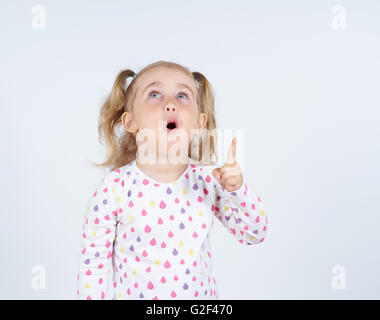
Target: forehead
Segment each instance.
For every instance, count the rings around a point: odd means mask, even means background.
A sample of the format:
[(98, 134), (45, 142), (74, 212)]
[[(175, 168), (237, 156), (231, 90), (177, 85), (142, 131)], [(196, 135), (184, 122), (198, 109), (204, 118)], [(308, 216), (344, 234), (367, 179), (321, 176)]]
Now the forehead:
[(140, 80), (138, 86), (137, 92), (142, 93), (147, 86), (153, 82), (160, 82), (164, 85), (169, 85), (167, 86), (175, 87), (179, 84), (184, 84), (188, 86), (196, 93), (196, 87), (193, 79), (189, 77), (186, 73), (180, 70), (172, 68), (162, 67), (155, 67), (143, 73), (138, 80)]

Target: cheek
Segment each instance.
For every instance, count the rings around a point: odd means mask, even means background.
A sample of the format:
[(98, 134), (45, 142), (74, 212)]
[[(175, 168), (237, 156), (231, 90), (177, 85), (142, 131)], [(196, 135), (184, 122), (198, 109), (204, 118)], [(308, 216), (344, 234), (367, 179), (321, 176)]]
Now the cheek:
[(142, 107), (139, 111), (139, 117), (138, 119), (141, 126), (141, 127), (150, 128), (154, 128), (158, 127), (161, 114), (158, 109), (152, 106), (148, 105), (146, 106), (142, 106)]
[(183, 116), (182, 116), (185, 123), (186, 121), (186, 128), (196, 128), (198, 125), (198, 114), (197, 110), (195, 106), (193, 106), (188, 109), (189, 110), (184, 111)]
[(184, 124), (184, 130), (186, 131), (187, 137), (190, 140), (188, 141), (192, 140), (192, 139), (196, 133), (195, 131), (198, 127), (198, 121), (197, 116), (196, 114), (192, 114), (187, 117), (186, 118), (186, 124)]

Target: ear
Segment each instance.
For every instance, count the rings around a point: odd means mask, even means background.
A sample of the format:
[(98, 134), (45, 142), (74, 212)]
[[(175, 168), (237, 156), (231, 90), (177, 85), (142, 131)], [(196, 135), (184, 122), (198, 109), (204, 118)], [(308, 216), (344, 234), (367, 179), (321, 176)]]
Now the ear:
[(200, 113), (199, 116), (198, 122), (199, 130), (198, 128), (197, 133), (199, 133), (205, 128), (207, 121), (207, 115), (204, 113)]
[(124, 112), (121, 117), (122, 118), (122, 122), (125, 129), (127, 131), (133, 134), (135, 134), (138, 130), (137, 125), (133, 117), (131, 112)]

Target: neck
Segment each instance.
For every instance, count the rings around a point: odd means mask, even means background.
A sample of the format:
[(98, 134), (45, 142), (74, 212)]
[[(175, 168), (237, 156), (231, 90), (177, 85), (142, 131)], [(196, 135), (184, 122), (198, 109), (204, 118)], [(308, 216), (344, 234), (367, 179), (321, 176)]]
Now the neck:
[(136, 164), (140, 170), (148, 176), (152, 177), (156, 181), (164, 183), (176, 181), (184, 172), (190, 163), (190, 159), (188, 157), (183, 161), (179, 161), (179, 163), (173, 164), (169, 162), (161, 163), (140, 163), (136, 158)]

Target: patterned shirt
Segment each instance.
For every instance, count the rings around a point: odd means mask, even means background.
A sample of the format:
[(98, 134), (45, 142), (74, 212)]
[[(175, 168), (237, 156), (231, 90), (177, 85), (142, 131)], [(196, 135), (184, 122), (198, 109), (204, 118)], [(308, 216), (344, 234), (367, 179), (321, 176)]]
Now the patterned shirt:
[(186, 169), (176, 181), (167, 183), (157, 181), (142, 172), (136, 164), (135, 160), (107, 174), (97, 186), (95, 191), (88, 201), (84, 218), (79, 257), (77, 281), (77, 299), (109, 299), (108, 290), (112, 270), (113, 299), (218, 299), (218, 290), (213, 273), (211, 247), (209, 237), (216, 217), (241, 244), (251, 245), (262, 242), (266, 236), (268, 219), (264, 212), (261, 199), (248, 185), (245, 179), (242, 186), (234, 192), (229, 192), (221, 186), (212, 174), (215, 165), (194, 164), (189, 157), (189, 164)]

